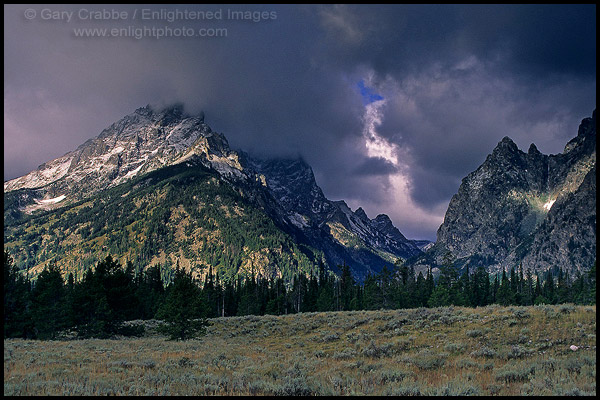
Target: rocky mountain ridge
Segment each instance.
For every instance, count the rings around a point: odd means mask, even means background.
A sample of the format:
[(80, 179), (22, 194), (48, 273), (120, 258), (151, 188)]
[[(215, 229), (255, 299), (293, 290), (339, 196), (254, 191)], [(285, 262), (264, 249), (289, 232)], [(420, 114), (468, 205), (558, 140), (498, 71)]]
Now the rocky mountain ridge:
[(135, 178), (164, 167), (182, 164), (192, 167), (196, 162), (218, 173), (223, 181), (232, 184), (258, 205), (284, 230), (298, 241), (324, 252), (330, 265), (348, 263), (359, 280), (398, 259), (406, 259), (422, 253), (417, 244), (405, 238), (386, 215), (379, 215), (371, 221), (360, 208), (353, 213), (343, 201), (332, 201), (326, 198), (316, 181), (310, 166), (303, 159), (285, 159), (261, 160), (231, 149), (224, 135), (213, 131), (204, 121), (204, 115), (193, 116), (185, 113), (182, 105), (176, 105), (156, 111), (149, 106), (140, 108), (105, 129), (95, 138), (89, 140), (76, 149), (55, 160), (46, 163), (26, 175), (4, 183), (5, 199), (9, 196), (14, 209), (5, 209), (5, 219), (19, 220), (19, 214), (28, 215), (71, 205)]

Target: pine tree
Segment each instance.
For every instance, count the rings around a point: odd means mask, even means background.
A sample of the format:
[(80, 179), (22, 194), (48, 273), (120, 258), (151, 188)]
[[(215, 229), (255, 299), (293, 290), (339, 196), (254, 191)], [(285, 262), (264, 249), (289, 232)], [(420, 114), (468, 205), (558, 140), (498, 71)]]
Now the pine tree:
[(150, 319), (154, 317), (163, 300), (164, 292), (164, 285), (161, 276), (160, 267), (156, 265), (148, 268), (139, 274), (139, 277), (136, 290), (136, 296), (139, 304), (138, 317), (145, 320)]
[(213, 317), (217, 317), (219, 314), (219, 307), (215, 285), (213, 271), (211, 265), (209, 268), (209, 272), (205, 275), (205, 279), (202, 291), (205, 303), (210, 311), (209, 316)]
[(532, 305), (534, 300), (534, 295), (533, 278), (531, 272), (531, 271), (528, 267), (526, 274), (526, 282), (524, 286), (523, 306), (524, 305)]
[(250, 277), (246, 277), (243, 283), (240, 284), (240, 296), (237, 309), (237, 316), (250, 315), (258, 315), (260, 312), (260, 304), (259, 300), (257, 296), (257, 285), (253, 273)]
[(524, 299), (525, 284), (522, 265), (521, 263), (519, 266), (519, 277), (518, 294), (518, 298), (519, 304), (524, 305), (524, 302), (523, 297)]
[(81, 337), (98, 337), (105, 338), (116, 334), (133, 335), (138, 335), (142, 333), (144, 327), (134, 328), (124, 326), (124, 321), (141, 317), (139, 298), (136, 293), (137, 289), (134, 283), (134, 267), (130, 262), (123, 269), (117, 260), (113, 260), (109, 254), (105, 259), (97, 264), (95, 271), (87, 270), (82, 280), (74, 286), (70, 298), (68, 314), (70, 323)]
[(554, 281), (552, 271), (548, 269), (547, 273), (547, 277), (543, 285), (542, 290), (543, 295), (547, 302), (551, 304), (555, 304), (556, 302), (556, 298)]
[(417, 279), (415, 275), (415, 271), (413, 266), (410, 266), (409, 269), (407, 282), (405, 286), (405, 291), (404, 306), (408, 308), (420, 307), (419, 300), (419, 295), (417, 285)]
[[(463, 295), (466, 301), (465, 305), (471, 307), (475, 307), (477, 303), (478, 294), (477, 287), (477, 281), (476, 270), (469, 277), (470, 269), (467, 263), (465, 273), (463, 273), (462, 281), (462, 285)], [(464, 276), (466, 273), (467, 277)]]
[(160, 332), (168, 335), (170, 340), (185, 340), (205, 334), (209, 322), (206, 317), (207, 311), (203, 303), (200, 289), (194, 281), (190, 273), (186, 273), (180, 269), (176, 269), (173, 283), (167, 287), (165, 301), (159, 309), (157, 313), (157, 318), (166, 322), (159, 329)]
[(456, 286), (457, 288), (454, 295), (454, 300), (453, 304), (461, 306), (471, 306), (471, 293), (470, 291), (471, 287), (469, 266), (467, 263), (466, 268), (461, 277), (459, 278)]
[[(512, 291), (511, 284), (507, 277), (505, 270), (503, 268), (501, 282), (496, 295), (496, 300), (498, 304), (506, 306), (515, 303), (515, 293)], [(514, 276), (514, 269), (513, 274)]]
[(381, 294), (377, 282), (377, 278), (373, 275), (369, 274), (366, 278), (363, 285), (364, 289), (363, 302), (365, 309), (370, 310), (375, 310), (381, 308), (382, 306)]
[(355, 281), (351, 274), (350, 267), (344, 263), (341, 267), (342, 271), (340, 281), (341, 305), (341, 310), (352, 310), (352, 301), (355, 296)]
[(335, 298), (334, 297), (334, 280), (326, 275), (320, 276), (319, 285), (319, 294), (317, 300), (317, 311), (321, 312), (324, 311), (331, 311), (335, 310), (334, 305)]
[(443, 265), (440, 268), (440, 276), (428, 302), (429, 307), (434, 307), (447, 306), (453, 304), (460, 305), (462, 301), (457, 283), (458, 273), (454, 265), (454, 259), (452, 254), (449, 251), (444, 257)]
[(408, 307), (409, 303), (408, 289), (411, 269), (405, 265), (399, 258), (394, 264), (394, 267), (392, 271), (392, 279), (390, 287), (391, 287), (393, 308), (400, 309)]
[(69, 320), (79, 337), (98, 337), (103, 338), (108, 337), (115, 332), (115, 328), (112, 313), (108, 305), (105, 292), (101, 281), (97, 275), (89, 268), (84, 275), (82, 281), (75, 285), (71, 298), (72, 300), (69, 305)]
[(13, 337), (30, 338), (34, 336), (33, 327), (30, 311), (30, 281), (24, 277), (13, 264), (13, 260), (7, 251), (4, 251), (3, 267), (4, 269), (4, 338)]
[(283, 279), (278, 277), (270, 282), (269, 287), (269, 299), (266, 306), (265, 313), (273, 315), (281, 315), (285, 313), (286, 309), (286, 291)]
[(596, 300), (596, 260), (595, 260), (593, 265), (590, 269), (588, 273), (589, 291), (588, 300), (589, 304), (595, 304)]
[(386, 309), (393, 308), (394, 303), (393, 300), (393, 279), (394, 281), (393, 272), (385, 264), (381, 271), (377, 276), (377, 279), (380, 292), (380, 296), (381, 308)]
[(514, 267), (511, 267), (510, 276), (510, 282), (511, 302), (510, 304), (518, 305), (521, 304), (521, 296), (519, 286), (520, 288), (520, 283), (518, 274)]
[(316, 311), (317, 309), (318, 290), (319, 286), (317, 278), (312, 272), (309, 281), (307, 293), (305, 299), (305, 311), (312, 312)]
[(435, 287), (434, 278), (433, 276), (431, 267), (428, 267), (427, 272), (427, 274), (425, 282), (425, 286), (423, 302), (423, 306), (427, 306), (430, 297)]
[(563, 272), (562, 268), (560, 268), (557, 280), (556, 295), (557, 303), (565, 303), (571, 300), (570, 296), (570, 292), (568, 282), (568, 275)]
[(471, 291), (472, 295), (471, 299), (471, 305), (475, 307), (476, 306), (484, 306), (488, 304), (489, 291), (490, 287), (488, 274), (483, 266), (478, 266), (473, 276), (471, 283)]
[(108, 257), (104, 264), (112, 262), (107, 268), (107, 273), (104, 277), (103, 284), (109, 306), (112, 311), (116, 332), (122, 328), (122, 322), (138, 318), (140, 306), (136, 293), (136, 288), (134, 284), (134, 278), (135, 270), (132, 263), (128, 261), (124, 268), (115, 260), (108, 261)]
[(499, 278), (497, 272), (495, 275), (494, 282), (490, 289), (488, 301), (488, 304), (492, 304), (496, 303), (497, 299), (497, 293), (499, 289)]
[(548, 300), (543, 296), (542, 287), (542, 281), (539, 273), (537, 273), (536, 276), (536, 283), (534, 291), (534, 304), (544, 304), (548, 303)]
[(425, 307), (428, 299), (426, 283), (426, 279), (420, 271), (416, 280), (415, 289), (415, 293), (413, 307)]
[(429, 299), (427, 305), (430, 307), (440, 307), (447, 306), (451, 305), (451, 299), (450, 292), (447, 286), (443, 285), (438, 282)]
[(51, 264), (38, 276), (32, 291), (32, 304), (31, 311), (36, 337), (40, 339), (55, 339), (58, 333), (67, 327), (67, 292), (60, 272), (58, 268), (55, 264)]

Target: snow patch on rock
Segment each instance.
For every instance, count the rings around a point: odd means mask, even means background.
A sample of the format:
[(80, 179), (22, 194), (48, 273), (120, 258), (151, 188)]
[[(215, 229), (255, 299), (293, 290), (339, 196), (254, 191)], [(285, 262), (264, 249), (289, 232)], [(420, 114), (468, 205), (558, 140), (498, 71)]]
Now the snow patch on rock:
[(556, 199), (554, 199), (547, 202), (542, 207), (548, 211), (549, 211), (553, 205), (555, 203)]
[(54, 204), (60, 202), (66, 198), (66, 196), (64, 195), (59, 196), (51, 199), (35, 200), (40, 204)]

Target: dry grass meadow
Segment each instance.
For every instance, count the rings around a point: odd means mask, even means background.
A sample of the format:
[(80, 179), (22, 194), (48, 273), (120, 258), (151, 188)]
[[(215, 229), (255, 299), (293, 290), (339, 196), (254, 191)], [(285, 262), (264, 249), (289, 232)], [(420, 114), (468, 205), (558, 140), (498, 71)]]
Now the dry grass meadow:
[(199, 339), (182, 342), (170, 341), (153, 333), (154, 321), (146, 321), (147, 335), (141, 338), (36, 341), (13, 339), (4, 341), (4, 395), (516, 395), (596, 395), (596, 307), (567, 305), (520, 307), (502, 307), (494, 305), (476, 309), (453, 307), (428, 309), (311, 313), (282, 316), (250, 316), (213, 319), (207, 335)]

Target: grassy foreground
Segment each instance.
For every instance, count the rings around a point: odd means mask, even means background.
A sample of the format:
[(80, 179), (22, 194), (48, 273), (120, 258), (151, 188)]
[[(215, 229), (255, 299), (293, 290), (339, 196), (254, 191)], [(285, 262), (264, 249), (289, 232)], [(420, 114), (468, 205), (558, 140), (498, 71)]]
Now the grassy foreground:
[(475, 309), (455, 307), (428, 309), (311, 313), (282, 316), (250, 316), (213, 319), (207, 335), (200, 339), (183, 342), (168, 341), (152, 332), (156, 321), (147, 321), (148, 334), (145, 338), (110, 340), (34, 341), (14, 339), (4, 341), (4, 395), (491, 395), (596, 395), (596, 306), (549, 305), (526, 307), (502, 307), (494, 305)]

